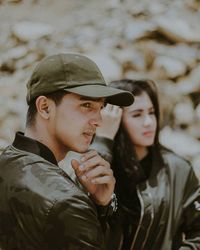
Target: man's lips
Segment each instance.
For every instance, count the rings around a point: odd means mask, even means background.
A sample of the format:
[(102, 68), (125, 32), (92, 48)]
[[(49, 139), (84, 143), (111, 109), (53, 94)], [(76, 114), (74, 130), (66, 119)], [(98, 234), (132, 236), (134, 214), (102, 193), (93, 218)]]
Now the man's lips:
[(85, 131), (83, 134), (90, 136), (94, 136), (95, 132), (96, 131), (91, 130), (93, 131)]
[(92, 139), (95, 134), (95, 131), (85, 131), (83, 134), (86, 138), (91, 139)]

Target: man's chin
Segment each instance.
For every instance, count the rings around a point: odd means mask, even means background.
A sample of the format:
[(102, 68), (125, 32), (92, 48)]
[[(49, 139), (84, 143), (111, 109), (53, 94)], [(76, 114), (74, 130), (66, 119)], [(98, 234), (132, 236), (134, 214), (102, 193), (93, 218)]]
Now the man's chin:
[(72, 151), (74, 151), (78, 153), (84, 153), (88, 151), (89, 147), (89, 145), (85, 146), (77, 147)]

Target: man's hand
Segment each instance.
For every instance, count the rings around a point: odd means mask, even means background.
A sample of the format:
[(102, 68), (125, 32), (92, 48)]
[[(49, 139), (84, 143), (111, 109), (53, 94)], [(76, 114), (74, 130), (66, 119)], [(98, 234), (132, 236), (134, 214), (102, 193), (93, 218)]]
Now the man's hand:
[(115, 178), (114, 178), (112, 169), (110, 168), (110, 164), (101, 157), (96, 151), (92, 150), (82, 155), (80, 162), (74, 159), (70, 162), (76, 174), (79, 181), (83, 186), (87, 192), (89, 192), (96, 204), (104, 206), (110, 203), (112, 193), (113, 194), (114, 191), (115, 182)]
[(103, 122), (102, 122), (101, 126), (98, 127), (96, 131), (96, 135), (102, 137), (108, 138), (112, 140), (113, 140), (119, 128), (121, 120), (122, 114), (122, 108), (119, 107), (114, 105), (108, 104), (107, 104), (105, 108), (102, 109), (101, 114)]

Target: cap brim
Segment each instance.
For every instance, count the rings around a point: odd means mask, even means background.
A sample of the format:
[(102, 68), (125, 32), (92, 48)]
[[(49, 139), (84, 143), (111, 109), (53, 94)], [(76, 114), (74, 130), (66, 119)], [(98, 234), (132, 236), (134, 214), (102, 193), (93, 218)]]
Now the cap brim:
[(89, 84), (91, 85), (84, 85), (71, 88), (69, 88), (63, 89), (66, 91), (84, 96), (88, 97), (97, 98), (106, 98), (106, 102), (114, 105), (121, 106), (127, 106), (131, 105), (134, 101), (134, 97), (133, 96), (130, 92), (114, 88), (108, 86), (98, 85), (93, 84), (95, 85)]

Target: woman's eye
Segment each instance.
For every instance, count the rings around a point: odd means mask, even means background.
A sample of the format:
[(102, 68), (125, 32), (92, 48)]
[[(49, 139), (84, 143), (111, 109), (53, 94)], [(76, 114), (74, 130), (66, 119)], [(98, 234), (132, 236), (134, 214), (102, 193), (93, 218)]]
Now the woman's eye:
[(151, 115), (155, 115), (155, 111), (153, 110), (148, 113)]
[(138, 117), (142, 115), (139, 113), (135, 113), (137, 114), (133, 114), (132, 117)]

